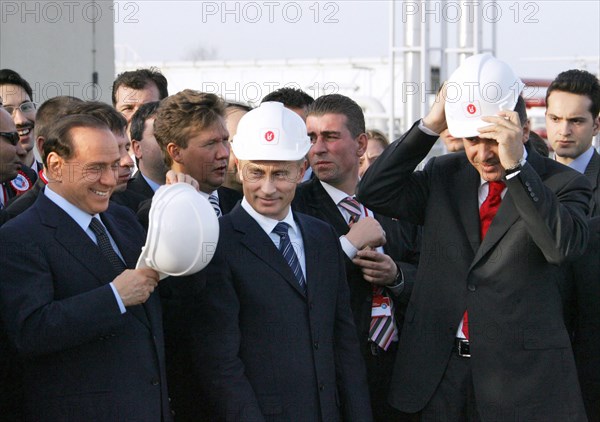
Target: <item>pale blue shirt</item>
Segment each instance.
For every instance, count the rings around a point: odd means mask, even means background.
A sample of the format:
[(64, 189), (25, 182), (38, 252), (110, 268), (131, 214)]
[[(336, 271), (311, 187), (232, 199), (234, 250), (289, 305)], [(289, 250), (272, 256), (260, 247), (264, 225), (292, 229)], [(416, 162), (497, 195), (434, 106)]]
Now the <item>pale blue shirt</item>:
[(587, 150), (570, 163), (567, 166), (577, 171), (582, 174), (584, 174), (587, 167), (593, 155), (594, 151), (593, 146), (590, 146)]
[[(69, 215), (82, 229), (89, 238), (97, 245), (97, 240), (95, 235), (89, 226), (91, 222), (92, 218), (96, 218), (104, 226), (100, 218), (99, 213), (93, 216), (77, 207), (50, 188), (50, 184), (48, 184), (44, 190), (46, 197)], [(126, 309), (122, 300), (112, 282), (109, 283), (109, 284), (114, 294), (120, 309), (121, 313), (125, 313)], [(123, 257), (109, 231), (106, 230), (110, 241), (113, 248), (124, 263)]]
[(148, 178), (140, 172), (141, 175), (153, 191), (154, 192), (156, 192), (161, 185)]
[[(308, 282), (306, 275), (306, 267), (303, 238), (299, 228), (293, 218), (291, 207), (290, 207), (286, 216), (281, 222), (289, 224), (288, 236), (300, 263), (306, 281)], [(279, 250), (280, 236), (273, 232), (273, 230), (280, 221), (267, 217), (254, 210), (245, 197), (242, 200), (241, 205), (248, 214), (254, 219), (270, 238)]]

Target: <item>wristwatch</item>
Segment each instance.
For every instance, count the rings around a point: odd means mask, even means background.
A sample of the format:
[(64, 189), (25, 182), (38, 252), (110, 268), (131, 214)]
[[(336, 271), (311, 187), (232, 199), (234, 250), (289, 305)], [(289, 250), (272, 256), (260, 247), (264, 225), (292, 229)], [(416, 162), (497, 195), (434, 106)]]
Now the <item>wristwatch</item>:
[(526, 163), (526, 159), (524, 157), (520, 157), (522, 158), (512, 167), (505, 169), (505, 175), (506, 179), (509, 179), (520, 172), (525, 164)]

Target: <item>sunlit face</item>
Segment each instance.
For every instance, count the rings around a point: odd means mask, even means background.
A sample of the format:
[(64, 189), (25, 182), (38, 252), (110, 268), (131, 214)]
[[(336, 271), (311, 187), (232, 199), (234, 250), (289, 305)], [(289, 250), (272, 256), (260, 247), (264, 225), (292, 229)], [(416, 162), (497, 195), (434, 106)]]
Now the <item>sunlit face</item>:
[(124, 134), (113, 133), (117, 141), (120, 157), (118, 173), (118, 182), (114, 191), (121, 192), (127, 189), (127, 183), (131, 177), (134, 166), (134, 163), (129, 153), (131, 142), (128, 137)]
[(70, 132), (72, 137), (73, 149), (73, 156), (66, 159), (53, 152), (47, 156), (49, 182), (52, 190), (80, 209), (92, 215), (105, 211), (108, 207), (110, 196), (117, 183), (120, 158), (118, 145), (113, 133), (106, 129), (84, 128), (73, 128)]
[(139, 108), (143, 104), (160, 100), (160, 96), (158, 88), (153, 82), (149, 82), (143, 89), (135, 89), (121, 85), (117, 89), (115, 94), (116, 100), (115, 108), (125, 117), (128, 123), (130, 122), (133, 115)]
[[(14, 179), (17, 175), (18, 171), (21, 167), (21, 161), (19, 157), (19, 153), (25, 153), (22, 146), (18, 139), (12, 140), (5, 136), (0, 136), (0, 183)], [(16, 133), (16, 127), (10, 115), (0, 106), (0, 132), (12, 133)]]
[(197, 132), (189, 140), (186, 148), (182, 148), (172, 143), (168, 144), (167, 148), (174, 162), (178, 163), (178, 170), (191, 176), (198, 181), (201, 192), (210, 193), (222, 185), (225, 179), (230, 151), (229, 136), (224, 121), (221, 117), (218, 121), (208, 128)]
[(244, 196), (253, 209), (265, 216), (277, 220), (283, 220), (289, 212), (289, 208), (295, 194), (296, 185), (302, 178), (304, 174), (304, 160), (300, 161), (242, 161), (238, 163), (240, 179), (242, 180)]
[(360, 159), (359, 164), (359, 173), (361, 177), (370, 166), (382, 153), (385, 149), (381, 142), (377, 140), (370, 138), (368, 141), (368, 143), (366, 151)]
[(548, 139), (557, 156), (558, 160), (565, 164), (569, 164), (591, 146), (593, 138), (598, 133), (600, 126), (600, 117), (593, 117), (590, 111), (591, 100), (588, 96), (559, 91), (554, 91), (549, 95), (546, 113), (546, 126)]
[(0, 95), (3, 105), (12, 115), (12, 119), (16, 127), (19, 134), (19, 141), (24, 151), (20, 151), (20, 157), (22, 161), (27, 162), (26, 155), (32, 151), (34, 144), (34, 131), (36, 112), (35, 106), (28, 107), (30, 110), (26, 112), (21, 111), (19, 107), (24, 104), (29, 105), (32, 101), (28, 94), (21, 86), (10, 84), (0, 85)]
[(486, 139), (475, 137), (473, 138), (463, 138), (463, 143), (466, 155), (471, 164), (476, 168), (483, 180), (490, 181), (499, 181), (504, 177), (505, 173), (504, 169), (501, 164), (498, 153), (498, 143), (492, 139)]
[(366, 150), (366, 136), (353, 137), (347, 126), (347, 118), (344, 114), (330, 113), (321, 116), (309, 115), (306, 120), (308, 134), (312, 145), (308, 153), (310, 165), (318, 179), (334, 186), (341, 186), (350, 179), (358, 177), (359, 160)]

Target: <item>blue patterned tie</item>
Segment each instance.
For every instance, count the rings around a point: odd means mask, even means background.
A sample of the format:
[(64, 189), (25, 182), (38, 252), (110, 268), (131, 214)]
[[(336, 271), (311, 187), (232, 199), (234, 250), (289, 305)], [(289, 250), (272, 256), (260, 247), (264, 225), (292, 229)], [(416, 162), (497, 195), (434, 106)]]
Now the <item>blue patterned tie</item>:
[(306, 283), (299, 260), (292, 245), (288, 234), (289, 224), (280, 221), (273, 230), (274, 233), (280, 236), (280, 240), (279, 249), (291, 268), (303, 292), (306, 293)]
[(217, 218), (219, 218), (222, 216), (222, 212), (219, 205), (219, 201), (217, 196), (213, 194), (210, 194), (208, 200), (209, 198), (209, 201), (215, 211)]
[(98, 245), (102, 254), (107, 258), (114, 268), (119, 273), (123, 272), (126, 268), (125, 264), (117, 254), (113, 248), (111, 244), (106, 230), (100, 221), (93, 217), (89, 226), (96, 236)]

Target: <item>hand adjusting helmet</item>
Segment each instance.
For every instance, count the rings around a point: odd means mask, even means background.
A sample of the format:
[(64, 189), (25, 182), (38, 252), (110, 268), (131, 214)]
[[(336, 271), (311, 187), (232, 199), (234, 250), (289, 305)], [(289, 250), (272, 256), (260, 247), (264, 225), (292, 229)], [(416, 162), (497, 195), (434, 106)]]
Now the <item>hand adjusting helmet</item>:
[(513, 111), (519, 96), (524, 88), (524, 84), (511, 68), (504, 62), (495, 58), (488, 53), (471, 56), (464, 61), (462, 65), (457, 68), (447, 81), (445, 111), (449, 132), (454, 137), (461, 138), (479, 136), (477, 129), (490, 124), (481, 120), (482, 116), (495, 116), (500, 111), (504, 110)]
[(183, 183), (161, 186), (154, 195), (149, 215), (149, 223), (147, 239), (137, 263), (136, 268), (151, 268), (158, 272), (161, 280), (168, 276), (181, 276), (190, 275), (198, 272), (208, 265), (215, 252), (219, 235), (219, 225), (215, 212), (208, 200), (195, 190), (191, 185)]

